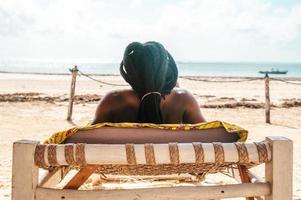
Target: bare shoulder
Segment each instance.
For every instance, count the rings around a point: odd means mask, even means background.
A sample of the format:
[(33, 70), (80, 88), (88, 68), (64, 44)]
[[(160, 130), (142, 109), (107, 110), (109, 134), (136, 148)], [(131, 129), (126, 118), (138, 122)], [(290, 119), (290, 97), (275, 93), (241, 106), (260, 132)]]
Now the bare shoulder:
[(176, 89), (171, 92), (171, 94), (166, 98), (169, 98), (169, 101), (172, 106), (177, 107), (181, 107), (182, 111), (182, 122), (185, 123), (198, 123), (203, 122), (206, 120), (205, 119), (201, 113), (199, 105), (197, 101), (192, 94), (188, 91), (184, 89)]
[(178, 100), (184, 100), (182, 101), (194, 99), (193, 95), (187, 90), (183, 89), (174, 89), (170, 94), (171, 98)]
[(106, 94), (99, 103), (97, 109), (103, 110), (104, 108), (108, 111), (106, 112), (114, 113), (118, 113), (125, 109), (126, 108), (135, 108), (139, 106), (140, 101), (138, 95), (132, 90), (113, 90)]
[(96, 109), (95, 117), (92, 123), (94, 124), (108, 121), (113, 122), (117, 115), (121, 113), (125, 112), (125, 110), (130, 108), (132, 111), (139, 106), (139, 99), (135, 92), (131, 90), (115, 90), (106, 94), (101, 100), (98, 105)]
[(116, 101), (114, 100), (118, 101), (122, 100), (124, 101), (128, 101), (139, 100), (139, 99), (138, 95), (132, 90), (129, 89), (125, 90), (115, 90), (111, 91), (105, 95), (103, 99), (105, 100)]

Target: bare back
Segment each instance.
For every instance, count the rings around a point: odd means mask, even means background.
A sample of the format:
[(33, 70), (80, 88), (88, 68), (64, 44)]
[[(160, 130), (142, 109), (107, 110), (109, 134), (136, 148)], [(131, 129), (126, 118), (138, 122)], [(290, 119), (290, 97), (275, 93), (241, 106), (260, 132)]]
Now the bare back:
[[(140, 103), (140, 99), (136, 92), (132, 90), (121, 90), (119, 91), (115, 91), (108, 94), (102, 99), (97, 108), (93, 124), (104, 122), (138, 122), (138, 112)], [(192, 95), (188, 91), (184, 90), (176, 89), (178, 90), (172, 90), (170, 94), (165, 96), (165, 98), (162, 98), (160, 106), (163, 119), (163, 123), (171, 124), (172, 123), (195, 123), (204, 122), (205, 120), (200, 111), (199, 105)]]

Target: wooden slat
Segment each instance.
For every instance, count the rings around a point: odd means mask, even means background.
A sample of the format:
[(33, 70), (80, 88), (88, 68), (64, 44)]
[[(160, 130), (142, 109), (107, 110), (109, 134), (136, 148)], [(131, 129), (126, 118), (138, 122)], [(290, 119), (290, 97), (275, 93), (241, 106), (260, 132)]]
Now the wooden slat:
[(39, 184), (39, 186), (46, 187), (54, 187), (61, 182), (68, 173), (70, 170), (70, 168), (68, 167), (59, 167), (55, 169), (48, 172), (47, 173), (41, 180)]
[(251, 196), (260, 196), (270, 194), (270, 185), (267, 183), (245, 183), (243, 184), (236, 184), (217, 186), (187, 186), (164, 188), (133, 189), (123, 190), (89, 190), (64, 190), (44, 188), (37, 188), (36, 195), (36, 200), (50, 200), (57, 199), (80, 200), (84, 200), (88, 199), (95, 200), (131, 200), (135, 199), (152, 200), (159, 200), (174, 199), (178, 200), (195, 199), (201, 200), (229, 198)]
[(79, 170), (79, 172), (75, 175), (74, 176), (64, 187), (64, 189), (77, 189), (92, 175), (97, 168), (97, 165), (87, 165)]
[[(241, 178), (241, 182), (244, 183), (251, 183), (251, 180), (248, 174), (247, 169), (245, 166), (238, 166), (238, 170)], [(254, 200), (254, 196), (250, 197), (246, 197), (246, 200)]]

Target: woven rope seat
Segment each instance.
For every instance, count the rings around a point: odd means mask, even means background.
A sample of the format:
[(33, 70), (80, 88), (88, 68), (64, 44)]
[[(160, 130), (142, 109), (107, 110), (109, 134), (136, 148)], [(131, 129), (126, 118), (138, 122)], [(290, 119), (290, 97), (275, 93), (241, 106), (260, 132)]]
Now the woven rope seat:
[(37, 145), (35, 152), (35, 164), (41, 168), (48, 169), (52, 167), (65, 166), (78, 169), (87, 165), (97, 165), (96, 172), (104, 174), (127, 175), (162, 175), (186, 173), (199, 174), (210, 173), (214, 173), (222, 170), (226, 167), (232, 167), (236, 165), (246, 166), (248, 168), (270, 161), (271, 155), (269, 146), (265, 141), (257, 143), (186, 143), (154, 144), (133, 144), (115, 145), (91, 144), (87, 146), (84, 144), (67, 144), (57, 145), (45, 144)]
[[(246, 138), (247, 131), (237, 126), (223, 122), (217, 121), (192, 125), (163, 125), (145, 124), (123, 123), (116, 124), (108, 123), (73, 129), (55, 134), (43, 144), (37, 146), (35, 152), (35, 162), (37, 166), (45, 169), (61, 166), (67, 166), (78, 169), (87, 165), (92, 165), (96, 166), (95, 172), (104, 174), (127, 175), (162, 175), (186, 173), (197, 174), (215, 173), (229, 167), (233, 167), (239, 165), (250, 167), (269, 161), (271, 157), (270, 149), (266, 142), (252, 143), (242, 143)], [(176, 142), (167, 142), (163, 139), (156, 143), (144, 143), (144, 140), (125, 141), (134, 143), (116, 144), (63, 144), (55, 145), (49, 143), (62, 143), (72, 136), (79, 132), (83, 135), (90, 131), (103, 131), (105, 127), (127, 129), (133, 131), (138, 131), (146, 137), (148, 133), (146, 132), (147, 128), (151, 129), (152, 134), (161, 130), (163, 136), (168, 137), (166, 131), (170, 131), (171, 137), (175, 137), (175, 134), (181, 130), (185, 132), (180, 134), (191, 138), (192, 142), (182, 137)], [(203, 137), (201, 133), (205, 131), (212, 135), (219, 131), (222, 133), (230, 135), (238, 135), (237, 142), (228, 143), (212, 142), (213, 138), (209, 139), (210, 144)], [(201, 137), (196, 139), (187, 135), (193, 131)], [(115, 135), (111, 131), (105, 135)], [(213, 133), (207, 132), (209, 130), (215, 131)], [(110, 138), (109, 142), (115, 139)]]

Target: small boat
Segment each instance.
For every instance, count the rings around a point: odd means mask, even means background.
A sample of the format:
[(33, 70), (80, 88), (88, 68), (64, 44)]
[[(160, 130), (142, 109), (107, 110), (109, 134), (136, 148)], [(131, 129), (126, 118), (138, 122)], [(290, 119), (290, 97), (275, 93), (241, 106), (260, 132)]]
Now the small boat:
[(276, 71), (273, 67), (270, 71), (259, 71), (260, 74), (287, 74), (288, 71), (286, 70), (282, 70), (276, 69)]

